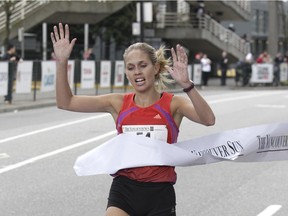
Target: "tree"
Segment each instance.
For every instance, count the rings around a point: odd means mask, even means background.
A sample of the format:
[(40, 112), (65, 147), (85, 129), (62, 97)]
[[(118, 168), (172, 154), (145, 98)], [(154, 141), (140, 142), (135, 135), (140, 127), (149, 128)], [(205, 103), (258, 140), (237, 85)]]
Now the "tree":
[[(133, 38), (132, 31), (132, 22), (137, 19), (136, 18), (136, 7), (135, 3), (131, 3), (119, 11), (111, 15), (95, 26), (92, 30), (92, 31), (98, 35), (99, 35), (103, 34), (103, 38), (107, 41), (109, 41), (111, 37), (113, 37), (117, 45), (126, 45), (130, 43)], [(105, 29), (105, 31), (102, 30)]]
[(19, 0), (2, 0), (0, 3), (0, 9), (4, 11), (6, 16), (5, 33), (4, 44), (2, 44), (6, 47), (7, 47), (9, 43), (10, 31), (10, 18), (15, 8), (16, 3), (21, 1)]

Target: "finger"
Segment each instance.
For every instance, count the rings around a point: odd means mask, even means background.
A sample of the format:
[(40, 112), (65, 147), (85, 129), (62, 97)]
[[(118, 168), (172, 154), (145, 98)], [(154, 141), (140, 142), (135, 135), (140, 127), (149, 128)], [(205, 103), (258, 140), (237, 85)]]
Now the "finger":
[(77, 39), (75, 38), (73, 38), (70, 44), (71, 47), (70, 47), (72, 50), (75, 44)]
[(174, 63), (175, 62), (177, 61), (177, 58), (174, 48), (171, 48), (172, 59)]
[(59, 27), (60, 39), (61, 39), (65, 38), (64, 31), (62, 23), (59, 23)]
[(53, 32), (50, 33), (51, 40), (53, 44), (56, 42), (55, 39)]
[(183, 47), (183, 61), (186, 65), (188, 62), (188, 58), (185, 50)]
[(186, 65), (188, 61), (186, 52), (184, 48), (185, 47), (180, 46), (180, 50), (181, 62), (185, 63)]
[(68, 24), (66, 24), (65, 27), (65, 34), (66, 40), (67, 38), (69, 42), (70, 33)]
[(183, 54), (182, 48), (178, 43), (176, 49), (177, 47), (177, 51), (178, 61), (183, 62), (183, 57), (182, 52)]
[(54, 32), (55, 40), (58, 41), (59, 40), (59, 36), (57, 26), (54, 26)]

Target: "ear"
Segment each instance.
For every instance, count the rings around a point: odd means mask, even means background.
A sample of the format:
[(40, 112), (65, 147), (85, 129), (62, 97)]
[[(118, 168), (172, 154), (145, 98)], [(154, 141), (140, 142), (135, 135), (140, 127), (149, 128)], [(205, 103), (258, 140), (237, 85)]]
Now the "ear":
[(155, 77), (159, 72), (160, 68), (160, 64), (158, 62), (154, 67), (155, 73)]

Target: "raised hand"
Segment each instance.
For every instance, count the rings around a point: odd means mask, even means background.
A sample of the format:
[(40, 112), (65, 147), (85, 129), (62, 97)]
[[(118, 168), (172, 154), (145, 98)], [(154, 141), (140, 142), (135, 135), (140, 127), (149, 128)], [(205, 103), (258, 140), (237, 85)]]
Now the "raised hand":
[(184, 88), (185, 88), (191, 84), (191, 81), (189, 80), (188, 71), (188, 58), (186, 53), (183, 47), (178, 44), (176, 47), (176, 53), (173, 47), (171, 50), (173, 63), (173, 67), (172, 68), (170, 67), (167, 68), (173, 79), (180, 85)]
[(53, 28), (54, 32), (50, 32), (52, 33), (50, 34), (53, 45), (54, 51), (56, 58), (57, 61), (67, 61), (69, 58), (73, 48), (76, 41), (76, 38), (72, 39), (71, 43), (69, 40), (70, 33), (69, 31), (69, 27), (66, 23), (64, 30), (62, 23), (59, 23), (59, 32), (57, 26), (54, 26)]

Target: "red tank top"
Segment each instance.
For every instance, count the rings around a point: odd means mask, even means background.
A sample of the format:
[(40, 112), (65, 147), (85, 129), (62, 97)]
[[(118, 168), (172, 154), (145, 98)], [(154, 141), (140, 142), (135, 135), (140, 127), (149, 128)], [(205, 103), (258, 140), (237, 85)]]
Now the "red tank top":
[[(176, 143), (179, 131), (179, 129), (176, 124), (172, 116), (170, 111), (170, 107), (173, 95), (168, 93), (164, 92), (159, 100), (154, 104), (148, 107), (138, 107), (134, 102), (135, 93), (129, 93), (124, 96), (123, 105), (116, 122), (116, 128), (119, 134), (123, 132), (141, 128), (141, 126), (144, 127), (142, 131), (134, 133), (138, 135), (138, 133), (145, 136), (149, 136), (154, 134), (153, 128), (161, 127), (165, 128), (166, 134), (165, 141), (169, 143)], [(115, 175), (120, 175), (125, 176), (131, 179), (144, 182), (169, 182), (176, 183), (176, 176), (175, 167), (167, 166), (146, 166), (144, 167), (140, 167), (124, 169), (118, 171)], [(145, 131), (145, 124), (149, 128), (150, 128), (149, 132)], [(163, 139), (163, 133), (159, 132), (158, 135), (162, 136)], [(157, 131), (155, 132), (155, 137), (157, 137)]]

